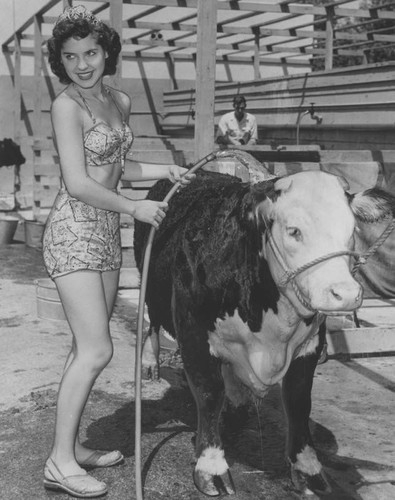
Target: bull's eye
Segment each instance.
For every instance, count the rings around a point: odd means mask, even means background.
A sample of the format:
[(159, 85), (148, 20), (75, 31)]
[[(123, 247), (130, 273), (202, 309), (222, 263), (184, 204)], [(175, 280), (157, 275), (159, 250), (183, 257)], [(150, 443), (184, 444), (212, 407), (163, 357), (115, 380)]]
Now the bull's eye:
[(296, 227), (288, 227), (287, 229), (287, 233), (289, 236), (297, 241), (301, 241), (302, 237), (301, 231)]

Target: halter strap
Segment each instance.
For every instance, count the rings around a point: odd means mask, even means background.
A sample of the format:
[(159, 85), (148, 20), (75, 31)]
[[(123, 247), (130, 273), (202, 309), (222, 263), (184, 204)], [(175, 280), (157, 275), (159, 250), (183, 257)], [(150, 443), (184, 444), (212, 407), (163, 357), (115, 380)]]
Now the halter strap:
[(113, 102), (118, 110), (121, 116), (123, 123), (125, 123), (124, 116), (123, 118), (123, 113), (117, 102), (112, 93), (109, 87), (105, 86), (104, 87), (105, 89), (108, 94), (111, 98)]
[(341, 256), (350, 256), (355, 257), (356, 261), (351, 272), (354, 277), (360, 266), (366, 264), (368, 258), (376, 252), (393, 231), (395, 226), (394, 219), (392, 218), (386, 228), (372, 246), (363, 254), (353, 251), (347, 251), (349, 250), (335, 252), (319, 257), (293, 270), (288, 269), (287, 265), (274, 238), (267, 220), (264, 217), (264, 221), (266, 229), (267, 240), (277, 261), (282, 269), (283, 273), (282, 277), (278, 281), (278, 285), (281, 287), (285, 287), (290, 283), (300, 302), (307, 308), (312, 311), (315, 311), (304, 298), (295, 281), (295, 277), (304, 271), (322, 262)]
[(75, 89), (82, 101), (86, 108), (88, 112), (88, 113), (92, 120), (94, 125), (95, 125), (97, 120), (92, 111), (85, 98), (80, 91), (76, 85), (73, 85)]
[[(87, 110), (93, 122), (93, 124), (96, 124), (96, 118), (89, 105), (86, 99), (82, 94), (76, 85), (73, 85), (76, 91), (81, 99)], [(125, 123), (125, 122), (122, 111), (119, 106), (117, 102), (109, 88), (109, 87), (103, 85), (103, 87), (106, 92), (110, 97), (112, 101), (115, 105), (122, 119), (122, 122)]]

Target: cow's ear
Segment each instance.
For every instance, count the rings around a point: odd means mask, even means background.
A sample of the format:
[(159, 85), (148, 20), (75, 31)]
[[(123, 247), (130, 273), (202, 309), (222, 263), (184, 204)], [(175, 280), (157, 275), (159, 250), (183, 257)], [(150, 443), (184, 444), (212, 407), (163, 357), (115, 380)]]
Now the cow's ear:
[(277, 180), (274, 186), (275, 192), (277, 192), (277, 194), (284, 193), (288, 192), (291, 188), (292, 184), (292, 180), (288, 175), (284, 177)]
[(366, 223), (372, 223), (377, 222), (389, 216), (395, 217), (395, 197), (388, 193), (378, 188), (372, 188), (351, 196), (350, 203), (351, 208), (357, 219)]

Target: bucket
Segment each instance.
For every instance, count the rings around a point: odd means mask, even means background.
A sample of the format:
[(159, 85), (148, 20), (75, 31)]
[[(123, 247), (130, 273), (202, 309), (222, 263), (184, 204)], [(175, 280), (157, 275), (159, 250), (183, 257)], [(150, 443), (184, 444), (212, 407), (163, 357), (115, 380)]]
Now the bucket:
[(38, 318), (56, 320), (66, 320), (63, 308), (55, 285), (51, 279), (40, 279), (35, 281), (36, 287), (37, 309)]
[(14, 235), (16, 231), (19, 220), (18, 218), (9, 216), (5, 216), (0, 218), (0, 245), (6, 245), (12, 243)]
[(26, 246), (34, 248), (42, 248), (42, 242), (43, 234), (45, 226), (45, 223), (37, 221), (31, 220), (24, 220), (25, 238), (25, 242)]

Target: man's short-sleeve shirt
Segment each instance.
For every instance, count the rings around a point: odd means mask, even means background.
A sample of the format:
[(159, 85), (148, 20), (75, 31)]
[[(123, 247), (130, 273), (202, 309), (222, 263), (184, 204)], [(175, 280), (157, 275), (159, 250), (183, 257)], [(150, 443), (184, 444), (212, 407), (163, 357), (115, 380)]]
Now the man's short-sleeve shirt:
[[(234, 111), (227, 113), (220, 118), (218, 125), (217, 137), (222, 135), (226, 139), (230, 137), (238, 142), (242, 139), (247, 131), (250, 135), (250, 139), (247, 144), (256, 144), (257, 140), (257, 125), (255, 116), (249, 113), (245, 112), (241, 121), (238, 121), (235, 115)], [(227, 142), (231, 142), (228, 139)]]

